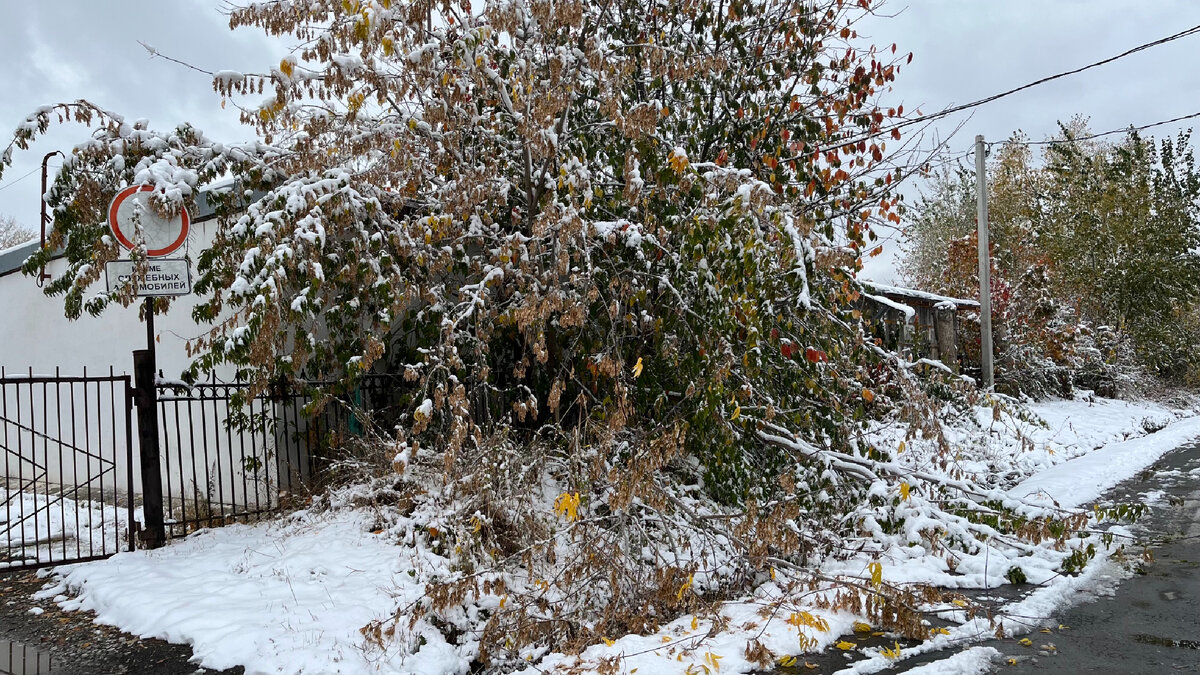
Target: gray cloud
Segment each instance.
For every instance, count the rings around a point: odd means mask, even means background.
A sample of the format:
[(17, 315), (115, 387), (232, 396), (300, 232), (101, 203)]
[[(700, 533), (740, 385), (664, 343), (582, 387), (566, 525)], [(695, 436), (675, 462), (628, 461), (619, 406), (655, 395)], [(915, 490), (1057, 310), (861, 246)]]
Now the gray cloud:
[[(249, 30), (230, 31), (215, 2), (207, 0), (127, 0), (100, 2), (93, 0), (59, 0), (55, 2), (6, 2), (0, 27), (0, 128), (5, 140), (20, 121), (38, 105), (85, 98), (131, 119), (148, 118), (154, 127), (168, 128), (189, 120), (212, 138), (231, 141), (249, 138), (252, 132), (239, 125), (233, 106), (223, 110), (207, 76), (169, 61), (152, 58), (139, 42), (144, 42), (175, 58), (209, 70), (230, 68), (261, 72), (287, 52), (285, 46)], [(40, 186), (37, 171), (42, 155), (53, 150), (66, 150), (87, 137), (87, 128), (71, 124), (55, 128), (28, 151), (17, 153), (14, 164), (0, 183), (0, 213), (10, 214), (29, 227), (37, 225)], [(33, 175), (13, 183), (32, 169)]]

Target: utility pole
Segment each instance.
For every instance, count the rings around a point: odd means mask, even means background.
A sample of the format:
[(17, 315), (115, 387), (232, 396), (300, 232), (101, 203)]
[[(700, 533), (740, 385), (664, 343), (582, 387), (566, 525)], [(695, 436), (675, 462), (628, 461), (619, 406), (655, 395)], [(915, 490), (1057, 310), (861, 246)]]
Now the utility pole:
[(980, 288), (981, 363), (984, 389), (990, 391), (994, 389), (993, 355), (990, 286), (990, 257), (987, 194), (986, 153), (983, 135), (977, 135), (975, 141), (977, 206), (978, 256), (978, 272)]

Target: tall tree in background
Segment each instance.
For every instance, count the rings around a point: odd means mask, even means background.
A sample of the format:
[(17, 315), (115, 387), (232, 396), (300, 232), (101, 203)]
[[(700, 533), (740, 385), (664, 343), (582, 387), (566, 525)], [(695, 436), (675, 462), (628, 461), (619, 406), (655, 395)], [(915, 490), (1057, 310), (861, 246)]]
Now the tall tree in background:
[(1053, 274), (1064, 295), (1077, 300), (1082, 314), (1097, 323), (1112, 325), (1131, 338), (1141, 362), (1158, 374), (1183, 379), (1194, 366), (1191, 345), (1195, 342), (1194, 322), (1188, 319), (1197, 305), (1195, 295), (1200, 289), (1200, 180), (1191, 151), (1189, 132), (1157, 143), (1132, 132), (1117, 146), (1098, 148), (1089, 154), (1072, 140), (1074, 135), (1066, 129), (1066, 142), (1049, 146), (1046, 169), (1050, 179), (1047, 203), (1047, 243), (1056, 262)]
[[(1117, 357), (1116, 341), (1123, 339), (1131, 345), (1140, 363), (1159, 374), (1177, 379), (1190, 376), (1186, 345), (1194, 333), (1193, 300), (1200, 278), (1197, 267), (1196, 174), (1186, 135), (1156, 144), (1132, 133), (1116, 146), (1089, 140), (1085, 121), (1079, 118), (1063, 125), (1061, 135), (1048, 144), (1042, 163), (1036, 162), (1025, 138), (1019, 135), (1002, 144), (989, 164), (989, 224), (992, 232), (993, 284), (1000, 377), (1005, 386), (1032, 394), (1058, 393), (1069, 388), (1071, 378), (1087, 386), (1109, 386), (1100, 372)], [(904, 273), (918, 287), (969, 297), (976, 296), (973, 173), (963, 168), (934, 178), (931, 194), (917, 205)], [(967, 326), (968, 342), (977, 345), (976, 329)]]
[(31, 241), (35, 238), (34, 233), (17, 222), (14, 217), (0, 214), (0, 250)]

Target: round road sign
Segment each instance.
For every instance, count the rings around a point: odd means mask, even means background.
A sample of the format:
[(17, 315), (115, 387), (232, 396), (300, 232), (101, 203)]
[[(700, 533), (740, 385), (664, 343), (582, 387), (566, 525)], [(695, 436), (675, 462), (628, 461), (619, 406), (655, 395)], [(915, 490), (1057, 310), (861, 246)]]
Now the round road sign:
[(132, 249), (136, 223), (140, 223), (148, 256), (155, 257), (168, 255), (181, 247), (186, 241), (190, 225), (190, 218), (185, 207), (175, 218), (165, 219), (154, 212), (149, 203), (149, 199), (154, 189), (152, 185), (135, 185), (120, 191), (113, 200), (109, 208), (109, 225), (118, 242), (127, 249)]

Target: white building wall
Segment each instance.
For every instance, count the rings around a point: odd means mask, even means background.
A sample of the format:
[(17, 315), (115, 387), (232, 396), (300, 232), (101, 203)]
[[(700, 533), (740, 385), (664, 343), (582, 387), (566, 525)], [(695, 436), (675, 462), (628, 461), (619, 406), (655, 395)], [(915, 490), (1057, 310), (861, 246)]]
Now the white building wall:
[[(64, 317), (62, 297), (46, 297), (32, 278), (17, 271), (0, 276), (0, 367), (10, 383), (0, 389), (0, 463), (9, 486), (42, 474), (58, 484), (97, 482), (98, 471), (107, 471), (102, 481), (110, 490), (114, 480), (121, 491), (141, 492), (135, 413), (132, 437), (134, 469), (133, 485), (128, 484), (129, 468), (125, 460), (126, 432), (120, 400), (114, 421), (106, 411), (121, 394), (89, 389), (89, 406), (84, 406), (80, 387), (11, 383), (11, 379), (26, 376), (97, 376), (133, 374), (132, 351), (146, 348), (146, 324), (139, 319), (139, 305), (109, 307), (98, 318), (85, 314), (73, 321)], [(170, 472), (169, 481), (164, 475), (164, 489), (178, 497), (194, 498), (197, 492), (214, 491), (212, 476), (219, 468), (229, 486), (219, 491), (224, 503), (237, 503), (248, 497), (260, 501), (264, 482), (272, 482), (278, 465), (268, 460), (250, 476), (243, 467), (244, 446), (224, 430), (225, 405), (192, 403), (190, 412), (179, 404), (159, 404), (163, 469)], [(164, 379), (177, 380), (190, 362), (185, 349), (186, 341), (208, 331), (190, 319), (196, 296), (175, 297), (167, 313), (155, 315), (156, 363)], [(217, 224), (210, 221), (192, 224), (188, 247), (192, 258), (213, 240)], [(206, 427), (210, 438), (206, 446), (197, 441), (195, 458), (190, 447), (179, 448), (177, 427), (181, 419), (196, 424), (196, 439)], [(57, 278), (67, 267), (61, 258), (47, 265), (47, 272)], [(115, 459), (114, 466), (102, 465), (92, 455)], [(216, 376), (228, 381), (233, 373), (228, 368)], [(83, 409), (89, 409), (89, 419), (83, 419)], [(72, 415), (72, 388), (76, 398)]]
[[(146, 348), (146, 325), (138, 319), (139, 306), (111, 306), (98, 318), (85, 313), (74, 322), (64, 317), (62, 297), (46, 297), (31, 277), (15, 272), (0, 277), (0, 365), (7, 374), (53, 374), (57, 367), (63, 375), (82, 375), (85, 368), (89, 374), (107, 374), (111, 366), (117, 374), (132, 373), (132, 350)], [(205, 329), (191, 321), (191, 311), (196, 303), (194, 295), (174, 298), (169, 312), (155, 316), (157, 363), (165, 378), (176, 379), (189, 363), (185, 350), (186, 340), (203, 334)], [(196, 253), (211, 242), (217, 226), (214, 220), (192, 225), (188, 246), (194, 259)], [(67, 263), (59, 258), (47, 265), (47, 272), (55, 276), (62, 275)]]

